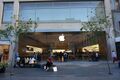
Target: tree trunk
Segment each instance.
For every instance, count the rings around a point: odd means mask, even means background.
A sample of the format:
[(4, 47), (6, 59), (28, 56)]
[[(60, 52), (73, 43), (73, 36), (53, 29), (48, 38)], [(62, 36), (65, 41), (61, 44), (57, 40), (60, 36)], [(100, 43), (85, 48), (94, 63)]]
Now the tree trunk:
[(10, 55), (9, 53), (9, 65), (12, 67), (15, 65), (16, 57), (18, 53), (18, 38), (16, 38), (16, 39), (11, 41), (11, 43), (9, 51)]

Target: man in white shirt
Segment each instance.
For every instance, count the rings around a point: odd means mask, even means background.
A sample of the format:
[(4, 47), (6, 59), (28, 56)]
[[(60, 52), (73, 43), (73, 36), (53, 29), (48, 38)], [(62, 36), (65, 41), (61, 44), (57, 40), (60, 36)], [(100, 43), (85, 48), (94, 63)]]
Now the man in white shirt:
[(96, 61), (98, 61), (99, 57), (99, 55), (96, 51), (95, 58), (96, 56)]
[(112, 56), (113, 62), (114, 64), (117, 59), (117, 55), (114, 50), (113, 52), (112, 50)]

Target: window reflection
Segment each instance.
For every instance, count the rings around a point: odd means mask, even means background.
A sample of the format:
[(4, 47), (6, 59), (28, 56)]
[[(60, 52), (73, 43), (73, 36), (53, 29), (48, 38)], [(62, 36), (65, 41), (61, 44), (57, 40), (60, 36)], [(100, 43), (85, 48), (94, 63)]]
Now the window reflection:
[(11, 22), (12, 21), (13, 9), (13, 3), (4, 3), (3, 18), (3, 23), (7, 22)]
[(115, 5), (117, 10), (119, 10), (120, 8), (120, 4), (119, 0), (115, 0)]
[(87, 21), (91, 19), (92, 18), (96, 17), (96, 13), (100, 15), (102, 14), (96, 12), (101, 10), (98, 9), (102, 9), (103, 12), (104, 10), (103, 3), (100, 1), (91, 1), (89, 2), (85, 1), (85, 2), (83, 1), (81, 2), (47, 2), (39, 3), (41, 2), (33, 3), (20, 3), (20, 16), (21, 20), (25, 21), (30, 19), (30, 18), (34, 21), (36, 21), (39, 17), (39, 21), (42, 22), (42, 21), (45, 22), (54, 21), (52, 22), (57, 21), (77, 21), (75, 20), (82, 21)]

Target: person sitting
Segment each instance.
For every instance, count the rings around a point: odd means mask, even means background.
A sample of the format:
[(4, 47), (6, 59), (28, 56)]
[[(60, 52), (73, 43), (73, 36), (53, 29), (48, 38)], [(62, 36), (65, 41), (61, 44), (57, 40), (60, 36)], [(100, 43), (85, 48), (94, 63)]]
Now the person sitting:
[(52, 59), (50, 58), (48, 58), (46, 64), (46, 71), (50, 69), (50, 67), (54, 66), (53, 65)]
[(18, 55), (16, 60), (17, 66), (21, 67), (20, 66), (20, 57)]
[(34, 67), (35, 62), (35, 58), (33, 56), (31, 59), (30, 57), (29, 65), (30, 63), (30, 67)]

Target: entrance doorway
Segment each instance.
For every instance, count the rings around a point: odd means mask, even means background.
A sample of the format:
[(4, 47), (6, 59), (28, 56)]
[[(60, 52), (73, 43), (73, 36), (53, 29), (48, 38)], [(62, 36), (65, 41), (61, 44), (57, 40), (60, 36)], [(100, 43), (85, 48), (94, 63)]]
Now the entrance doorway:
[(9, 45), (7, 44), (0, 44), (0, 62), (7, 63), (9, 58)]
[(106, 36), (105, 32), (30, 32), (32, 33), (28, 33), (25, 35), (21, 34), (19, 37), (19, 52), (20, 56), (25, 57), (32, 56), (36, 53), (37, 55), (38, 53), (41, 54), (41, 58), (42, 60), (46, 60), (48, 57), (52, 55), (54, 58), (54, 60), (59, 61), (59, 53), (62, 52), (62, 53), (65, 52), (68, 54), (68, 59), (71, 60), (91, 60), (91, 55), (95, 54), (93, 53), (98, 53), (100, 55), (101, 59), (105, 59), (106, 57), (107, 50), (106, 39), (105, 35)]

